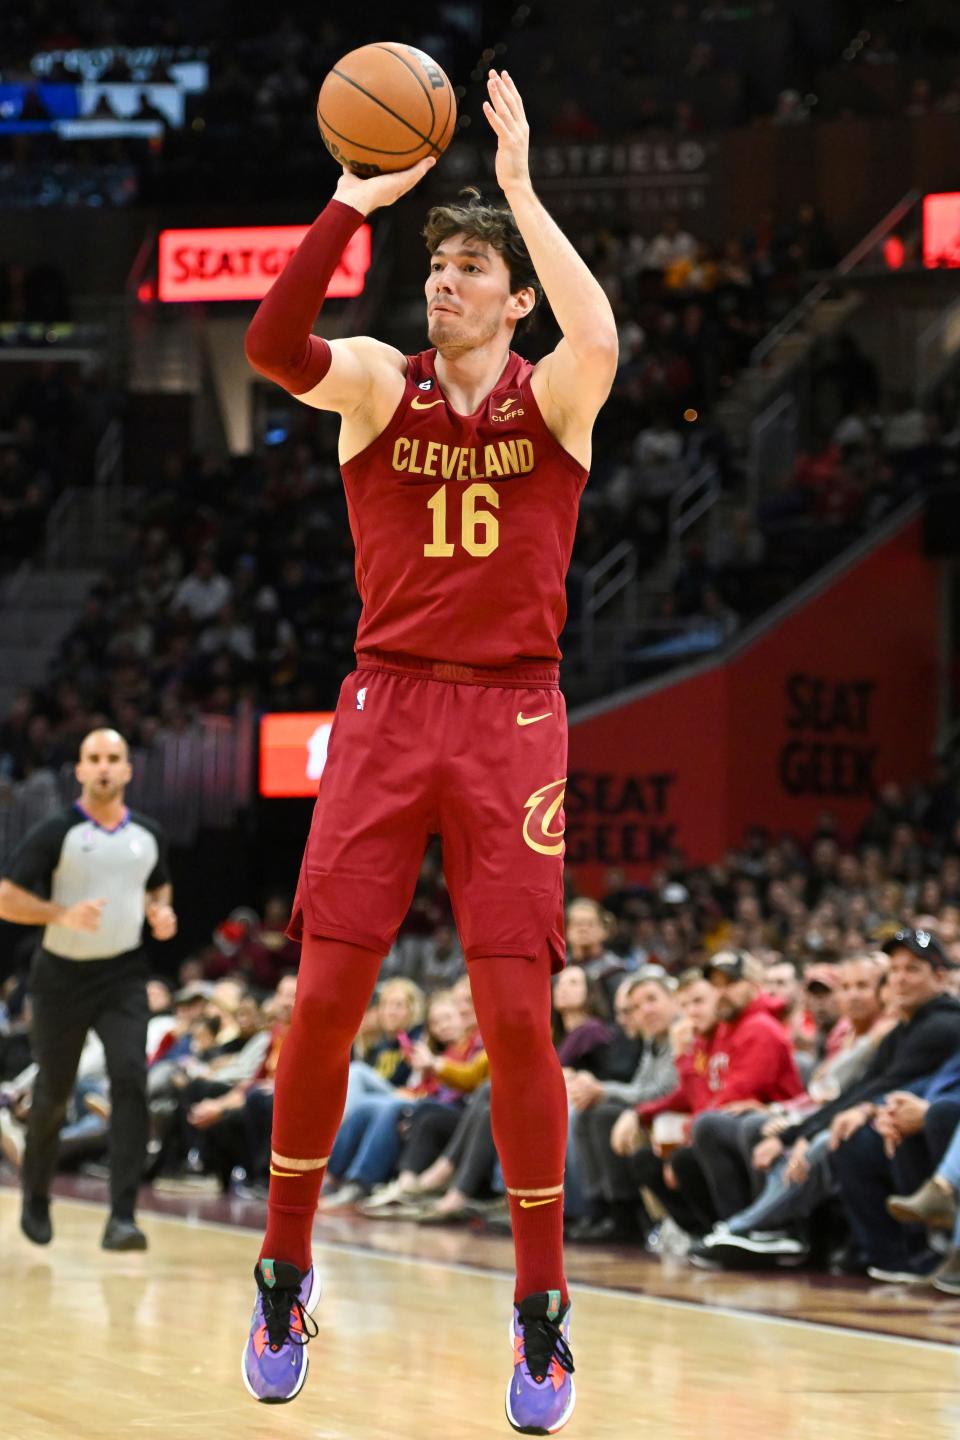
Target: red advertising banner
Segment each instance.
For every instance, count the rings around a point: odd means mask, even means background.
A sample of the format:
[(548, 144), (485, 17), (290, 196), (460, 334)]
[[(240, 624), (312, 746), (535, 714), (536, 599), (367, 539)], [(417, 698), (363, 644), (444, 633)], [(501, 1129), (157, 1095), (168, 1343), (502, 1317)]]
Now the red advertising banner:
[[(209, 229), (172, 229), (159, 232), (158, 295), (162, 302), (238, 301), (263, 298), (307, 232), (307, 226), (252, 226)], [(351, 238), (327, 289), (328, 298), (352, 298), (362, 293), (371, 258), (371, 234), (369, 225), (363, 225)]]
[(569, 775), (566, 797), (567, 861), (586, 893), (602, 894), (611, 869), (621, 869), (630, 880), (647, 879), (670, 849), (681, 849), (693, 865), (718, 860), (754, 824), (807, 837), (823, 811), (832, 812), (844, 837), (854, 836), (884, 782), (923, 779), (929, 772), (938, 724), (940, 612), (938, 563), (922, 554), (921, 521), (915, 519), (744, 645), (726, 661), (706, 665), (685, 678), (644, 687), (634, 698), (571, 716)]
[(925, 266), (953, 268), (960, 267), (960, 192), (944, 192), (925, 195), (923, 202), (923, 257)]
[(268, 798), (291, 797), (312, 797), (316, 795), (325, 764), (330, 732), (334, 717), (333, 712), (298, 713), (277, 713), (262, 715), (260, 723), (260, 794)]

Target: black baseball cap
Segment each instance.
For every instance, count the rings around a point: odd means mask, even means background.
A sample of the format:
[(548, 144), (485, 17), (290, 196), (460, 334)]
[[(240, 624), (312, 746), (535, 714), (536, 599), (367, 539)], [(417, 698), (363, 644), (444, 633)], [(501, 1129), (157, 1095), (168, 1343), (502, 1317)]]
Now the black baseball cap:
[(735, 981), (746, 979), (758, 984), (762, 983), (765, 974), (763, 965), (753, 956), (743, 951), (720, 951), (703, 966), (704, 977), (710, 979), (713, 973), (718, 972)]
[(885, 953), (890, 954), (896, 949), (905, 948), (918, 958), (928, 961), (934, 969), (953, 968), (938, 938), (927, 930), (906, 928), (897, 931), (884, 942), (882, 948)]

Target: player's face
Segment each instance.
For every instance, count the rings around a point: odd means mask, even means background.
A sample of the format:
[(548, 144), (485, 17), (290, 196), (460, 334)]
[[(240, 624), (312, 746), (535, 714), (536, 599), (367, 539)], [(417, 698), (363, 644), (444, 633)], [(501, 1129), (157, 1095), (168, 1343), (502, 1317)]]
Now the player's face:
[(443, 354), (456, 354), (480, 347), (494, 338), (505, 325), (505, 320), (515, 306), (511, 293), (509, 268), (501, 255), (486, 242), (458, 234), (444, 241), (433, 254), (425, 287), (429, 340)]
[(132, 774), (126, 743), (117, 732), (110, 730), (94, 731), (85, 738), (81, 746), (79, 761), (75, 768), (76, 777), (83, 790), (85, 800), (100, 803), (107, 803), (120, 797)]

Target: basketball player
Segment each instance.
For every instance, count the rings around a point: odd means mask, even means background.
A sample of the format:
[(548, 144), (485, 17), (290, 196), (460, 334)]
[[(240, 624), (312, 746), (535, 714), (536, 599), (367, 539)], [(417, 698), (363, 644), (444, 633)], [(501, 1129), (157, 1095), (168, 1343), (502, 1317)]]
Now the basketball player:
[(156, 940), (170, 940), (177, 930), (162, 833), (154, 820), (126, 809), (123, 795), (132, 773), (126, 742), (114, 729), (97, 729), (83, 738), (75, 773), (81, 787), (80, 799), (33, 827), (5, 869), (0, 884), (0, 919), (45, 928), (29, 977), (33, 1008), (31, 1047), (38, 1069), (29, 1117), (23, 1166), (22, 1232), (37, 1245), (49, 1244), (53, 1234), (49, 1211), (49, 1188), (56, 1169), (60, 1134), (88, 1029), (93, 1028), (102, 1040), (111, 1090), (110, 1159), (111, 1211), (101, 1242), (104, 1250), (146, 1250), (147, 1238), (135, 1222), (135, 1202), (145, 1162), (148, 1133), (146, 1066), (148, 964), (141, 942), (145, 918)]
[[(339, 446), (363, 606), (356, 644), (358, 665), (342, 689), (294, 906), (293, 932), (304, 940), (297, 1002), (277, 1075), (267, 1232), (255, 1272), (258, 1295), (242, 1371), (253, 1397), (270, 1404), (291, 1400), (303, 1385), (319, 1283), (311, 1262), (311, 1231), (321, 1183), (344, 1103), (349, 1052), (385, 955), (408, 908), (428, 836), (437, 833), (491, 1069), (493, 1128), (508, 1190), (517, 1262), (508, 1420), (522, 1434), (552, 1434), (568, 1420), (574, 1405), (567, 1291), (562, 1264), (563, 1177), (567, 1115), (564, 1084), (550, 1035), (550, 976), (563, 963), (562, 908), (563, 805), (567, 745), (564, 701), (558, 689), (558, 636), (565, 618), (564, 581), (590, 458), (592, 426), (618, 364), (616, 328), (606, 295), (534, 194), (528, 170), (528, 128), (519, 92), (507, 73), (490, 72), (485, 114), (497, 137), (496, 176), (510, 209), (472, 201), (431, 209), (424, 233), (431, 258), (425, 288), (430, 349), (408, 357), (369, 337), (324, 342), (310, 332), (344, 245), (369, 213), (400, 198), (431, 168), (429, 159), (404, 172), (361, 180), (348, 173), (261, 305), (248, 331), (247, 354), (253, 366), (307, 403), (342, 415)], [(513, 332), (534, 310), (542, 283), (564, 338), (534, 368), (510, 349)]]

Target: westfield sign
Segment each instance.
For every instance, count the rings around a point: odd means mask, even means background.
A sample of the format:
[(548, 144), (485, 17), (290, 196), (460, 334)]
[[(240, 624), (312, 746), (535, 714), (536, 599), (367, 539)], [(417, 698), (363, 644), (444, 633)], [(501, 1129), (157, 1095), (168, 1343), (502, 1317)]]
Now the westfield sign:
[[(163, 302), (237, 301), (262, 299), (308, 231), (306, 226), (254, 226), (204, 229), (170, 229), (159, 232), (158, 297)], [(371, 255), (370, 227), (364, 224), (352, 237), (331, 280), (326, 296), (333, 298), (353, 298), (362, 293)]]

